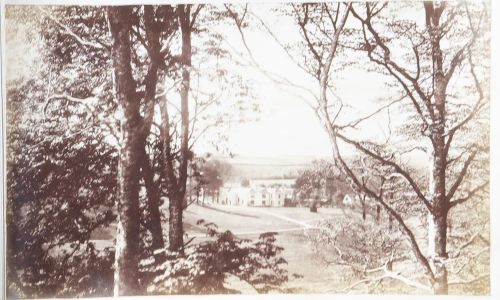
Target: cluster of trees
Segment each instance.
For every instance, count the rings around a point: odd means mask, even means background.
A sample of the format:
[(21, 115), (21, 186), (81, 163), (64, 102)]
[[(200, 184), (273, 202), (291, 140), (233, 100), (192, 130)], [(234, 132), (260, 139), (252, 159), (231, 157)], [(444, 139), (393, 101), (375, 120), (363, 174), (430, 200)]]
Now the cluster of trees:
[[(7, 187), (8, 259), (9, 296), (18, 297), (89, 296), (108, 295), (133, 295), (145, 293), (148, 284), (159, 272), (140, 272), (140, 260), (153, 257), (156, 265), (185, 254), (183, 222), (189, 167), (193, 168), (193, 143), (216, 126), (218, 137), (224, 138), (222, 128), (239, 119), (235, 111), (256, 111), (249, 84), (234, 70), (226, 70), (230, 55), (220, 46), (223, 36), (211, 29), (228, 14), (224, 11), (203, 5), (185, 5), (92, 7), (88, 6), (9, 6), (6, 14), (11, 38), (24, 34), (24, 42), (37, 49), (39, 57), (28, 74), (21, 74), (8, 82), (8, 130), (7, 153), (8, 183)], [(91, 238), (98, 228), (108, 227), (112, 223), (117, 225), (116, 246), (98, 250)], [(222, 99), (228, 99), (226, 105), (233, 109), (233, 113), (219, 109)], [(167, 199), (169, 208), (168, 215), (164, 217), (160, 208)], [(223, 141), (214, 139), (212, 143), (221, 145)], [(208, 185), (218, 185), (209, 177)]]
[(334, 163), (324, 160), (316, 160), (312, 162), (311, 166), (300, 171), (297, 179), (294, 185), (294, 193), (298, 200), (307, 202), (311, 200), (320, 201), (325, 201), (332, 205), (340, 205), (344, 195), (352, 193), (352, 189), (349, 184)]
[[(489, 246), (488, 215), (480, 212), (488, 209), (489, 163), (489, 125), (488, 120), (489, 100), (489, 4), (485, 2), (429, 2), (418, 3), (299, 3), (275, 9), (282, 17), (292, 19), (301, 40), (288, 41), (276, 33), (266, 20), (256, 14), (248, 13), (248, 6), (240, 7), (232, 16), (235, 24), (255, 23), (275, 41), (292, 63), (309, 76), (314, 87), (287, 78), (286, 74), (275, 75), (254, 59), (254, 65), (276, 84), (308, 102), (329, 136), (335, 163), (356, 190), (384, 209), (394, 220), (407, 243), (397, 250), (402, 253), (412, 252), (416, 270), (407, 274), (410, 279), (386, 268), (386, 274), (381, 276), (363, 275), (362, 283), (376, 285), (388, 277), (437, 294), (447, 294), (451, 285), (467, 289), (471, 283), (477, 283), (482, 292), (487, 291), (489, 274), (487, 250)], [(351, 70), (360, 70), (385, 83), (388, 98), (373, 102), (374, 109), (370, 112), (357, 109), (354, 98), (342, 97), (342, 77)], [(474, 222), (461, 219), (461, 236), (449, 236), (450, 221), (472, 207), (477, 214)], [(458, 262), (454, 254), (463, 255), (467, 252), (481, 262), (472, 269), (464, 267), (464, 262)], [(426, 239), (421, 238), (421, 226), (412, 224), (409, 212), (416, 214), (424, 220)], [(428, 160), (427, 172), (424, 176), (413, 161), (424, 155)], [(386, 127), (383, 133), (373, 135), (374, 118)], [(243, 43), (251, 56), (252, 51), (245, 39), (245, 29), (239, 26)], [(398, 255), (384, 252), (379, 254), (389, 261)], [(362, 167), (350, 160), (352, 156), (359, 157)], [(338, 263), (344, 263), (340, 254)], [(357, 96), (367, 98), (366, 93)]]
[[(483, 294), (489, 278), (488, 233), (489, 137), (489, 4), (460, 2), (368, 3), (299, 3), (281, 6), (274, 12), (281, 17), (293, 20), (301, 41), (283, 42), (264, 21), (250, 11), (248, 5), (216, 7), (190, 4), (185, 5), (89, 7), (8, 7), (6, 18), (20, 25), (16, 30), (24, 30), (33, 46), (39, 49), (41, 61), (28, 76), (8, 82), (7, 202), (9, 284), (11, 293), (28, 297), (108, 294), (112, 285), (116, 295), (142, 294), (151, 278), (139, 271), (140, 259), (151, 257), (160, 265), (170, 256), (163, 249), (183, 255), (185, 245), (182, 219), (190, 163), (194, 160), (193, 143), (210, 128), (220, 129), (234, 114), (221, 111), (221, 98), (238, 98), (232, 109), (252, 109), (250, 88), (241, 77), (224, 68), (232, 57), (221, 46), (222, 35), (212, 28), (229, 20), (238, 29), (251, 62), (273, 82), (308, 101), (328, 134), (335, 164), (355, 189), (383, 208), (393, 219), (405, 243), (394, 242), (394, 252), (381, 251), (369, 262), (356, 258), (356, 263), (384, 273), (380, 276), (369, 277), (375, 272), (355, 273), (364, 277), (355, 287), (368, 283), (375, 285), (388, 278), (439, 294), (447, 294), (450, 286), (479, 282)], [(314, 83), (313, 89), (286, 79), (286, 75), (266, 71), (254, 57), (245, 37), (245, 30), (253, 24), (264, 30), (281, 46), (284, 52)], [(352, 67), (377, 75), (387, 86), (388, 98), (376, 103), (377, 109), (360, 117), (348, 100), (338, 96), (340, 76)], [(90, 240), (95, 228), (117, 222), (116, 248), (98, 251)], [(374, 117), (387, 122), (387, 135), (369, 136)], [(423, 176), (412, 162), (417, 152), (429, 158), (428, 173)], [(376, 239), (372, 245), (385, 244), (388, 235), (380, 230), (353, 236)], [(398, 257), (404, 257), (415, 267), (404, 275), (392, 265)], [(350, 233), (325, 227), (334, 246)], [(164, 231), (160, 207), (167, 198), (169, 207), (168, 226)], [(426, 226), (425, 239), (411, 217), (417, 215)], [(336, 263), (352, 263), (340, 249)], [(360, 164), (354, 163), (345, 156), (346, 151), (359, 157)], [(477, 218), (464, 217), (469, 211), (477, 212)], [(386, 261), (385, 268), (377, 268), (372, 264)], [(366, 226), (348, 226), (360, 233)], [(452, 236), (449, 231), (451, 219), (456, 225)], [(320, 183), (313, 180), (306, 184), (314, 188)], [(94, 273), (83, 272), (82, 265), (88, 266)], [(99, 290), (96, 282), (109, 283)], [(210, 88), (203, 89), (203, 82), (211, 82)], [(101, 274), (102, 279), (88, 274)]]
[(224, 161), (209, 157), (207, 158), (199, 158), (195, 160), (195, 163), (191, 164), (192, 172), (189, 183), (189, 194), (190, 202), (200, 203), (200, 195), (203, 191), (201, 202), (203, 205), (207, 196), (213, 199), (218, 197), (220, 193), (220, 189), (228, 179), (232, 177), (233, 170), (231, 165)]

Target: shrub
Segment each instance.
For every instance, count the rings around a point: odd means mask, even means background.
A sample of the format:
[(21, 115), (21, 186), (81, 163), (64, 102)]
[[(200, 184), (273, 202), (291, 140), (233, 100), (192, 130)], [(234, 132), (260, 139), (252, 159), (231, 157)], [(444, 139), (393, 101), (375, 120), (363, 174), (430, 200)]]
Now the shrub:
[(154, 264), (154, 260), (150, 259), (140, 262), (144, 272), (154, 272), (158, 274), (149, 285), (148, 292), (155, 294), (224, 294), (242, 292), (230, 289), (224, 285), (227, 275), (231, 274), (251, 285), (259, 294), (279, 289), (281, 285), (289, 280), (288, 271), (283, 267), (287, 262), (281, 255), (283, 248), (276, 245), (276, 237), (277, 233), (269, 232), (261, 234), (258, 240), (253, 242), (248, 239), (240, 239), (229, 231), (218, 231), (217, 225), (200, 220), (198, 224), (203, 224), (207, 231), (208, 240), (185, 248), (184, 254), (176, 253), (167, 253), (168, 260), (159, 266)]

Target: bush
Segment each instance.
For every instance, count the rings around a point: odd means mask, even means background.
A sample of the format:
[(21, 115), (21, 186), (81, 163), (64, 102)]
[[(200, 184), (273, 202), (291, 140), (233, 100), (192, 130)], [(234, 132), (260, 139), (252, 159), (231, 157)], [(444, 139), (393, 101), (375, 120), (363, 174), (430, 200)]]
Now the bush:
[(288, 262), (280, 255), (283, 249), (275, 244), (277, 233), (270, 232), (261, 234), (258, 240), (254, 242), (250, 240), (238, 238), (229, 231), (222, 232), (218, 230), (216, 225), (212, 223), (205, 223), (202, 219), (197, 224), (203, 224), (207, 231), (207, 236), (210, 240), (185, 248), (185, 254), (175, 253), (167, 253), (168, 261), (156, 267), (152, 258), (141, 262), (144, 272), (159, 272), (156, 278), (149, 284), (148, 291), (153, 294), (216, 294), (239, 293), (240, 291), (232, 290), (224, 286), (226, 275), (231, 274), (251, 285), (258, 293), (264, 293), (274, 290), (278, 290), (281, 285), (289, 280), (288, 272), (282, 267)]
[(12, 271), (8, 279), (8, 298), (37, 298), (62, 297), (67, 298), (72, 297), (94, 297), (111, 296), (113, 287), (113, 269), (114, 253), (109, 248), (99, 251), (94, 247), (93, 243), (86, 243), (82, 244), (78, 243), (69, 243), (52, 251), (41, 252), (38, 257), (31, 256), (35, 260), (27, 267), (17, 271), (17, 276), (13, 276)]

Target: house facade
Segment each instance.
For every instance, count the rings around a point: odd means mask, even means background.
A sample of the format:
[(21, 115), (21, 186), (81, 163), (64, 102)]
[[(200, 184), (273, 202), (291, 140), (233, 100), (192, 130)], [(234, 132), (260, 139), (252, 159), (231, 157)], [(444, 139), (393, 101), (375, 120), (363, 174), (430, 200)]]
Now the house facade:
[(235, 183), (227, 183), (221, 188), (219, 198), (215, 203), (226, 205), (251, 206), (259, 207), (264, 206), (280, 207), (285, 205), (285, 200), (293, 198), (293, 185), (295, 181), (294, 179), (261, 179), (257, 180), (250, 180), (249, 186), (245, 187)]

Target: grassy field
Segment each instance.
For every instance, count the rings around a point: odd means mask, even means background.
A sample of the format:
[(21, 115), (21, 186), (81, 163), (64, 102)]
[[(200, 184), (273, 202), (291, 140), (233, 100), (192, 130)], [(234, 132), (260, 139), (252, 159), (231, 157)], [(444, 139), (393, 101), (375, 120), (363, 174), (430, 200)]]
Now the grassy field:
[[(334, 218), (342, 213), (340, 209), (319, 208), (318, 213), (311, 213), (308, 208), (298, 207), (249, 207), (227, 206), (204, 206), (193, 204), (184, 212), (184, 224), (187, 235), (196, 239), (192, 242), (204, 240), (206, 232), (203, 226), (195, 225), (199, 219), (215, 223), (220, 230), (229, 230), (241, 238), (257, 239), (262, 232), (278, 232), (277, 244), (285, 249), (283, 255), (288, 262), (287, 267), (290, 273), (302, 274), (302, 278), (293, 279), (284, 287), (291, 290), (302, 293), (323, 293), (338, 290), (339, 283), (338, 269), (328, 267), (316, 257), (308, 240), (306, 234), (314, 229), (315, 224), (321, 220)], [(91, 238), (98, 248), (113, 246), (113, 241), (117, 226), (113, 224), (108, 228), (94, 232)]]
[[(286, 292), (306, 293), (339, 293), (353, 282), (344, 281), (343, 275), (350, 272), (350, 267), (339, 265), (329, 265), (322, 260), (320, 255), (315, 252), (308, 236), (317, 232), (320, 221), (325, 220), (333, 220), (342, 216), (346, 212), (352, 217), (361, 218), (361, 213), (353, 215), (351, 210), (346, 211), (336, 208), (319, 208), (317, 213), (311, 213), (307, 207), (248, 207), (217, 205), (202, 205), (192, 204), (184, 213), (184, 229), (188, 239), (194, 238), (193, 243), (201, 242), (207, 239), (206, 229), (201, 225), (197, 225), (197, 221), (202, 219), (206, 222), (215, 223), (220, 231), (229, 230), (238, 237), (254, 240), (258, 239), (259, 235), (266, 232), (278, 232), (276, 244), (284, 248), (282, 255), (288, 261), (287, 268), (290, 274), (300, 274), (302, 278), (292, 278), (282, 287)], [(91, 238), (98, 248), (112, 247), (117, 225), (113, 224), (108, 228), (94, 232)], [(418, 231), (417, 239), (422, 242), (426, 238), (422, 229)], [(407, 221), (411, 227), (416, 228), (418, 224), (416, 219)], [(375, 216), (369, 215), (368, 220), (374, 220)], [(169, 208), (164, 207), (165, 213)]]
[(187, 230), (188, 235), (198, 237), (202, 239), (205, 235), (203, 229), (193, 224), (200, 219), (217, 224), (220, 230), (230, 230), (236, 235), (243, 238), (256, 239), (262, 233), (271, 231), (278, 233), (277, 244), (285, 249), (283, 255), (288, 262), (288, 272), (302, 275), (302, 278), (293, 279), (284, 286), (291, 291), (303, 293), (324, 293), (337, 291), (345, 284), (339, 275), (342, 268), (333, 268), (328, 266), (316, 256), (305, 234), (314, 230), (317, 223), (321, 220), (334, 218), (342, 214), (341, 209), (319, 208), (318, 213), (311, 213), (308, 208), (268, 207), (209, 206), (192, 205), (185, 213), (185, 220), (188, 225)]
[[(315, 252), (308, 235), (316, 234), (320, 220), (334, 220), (341, 217), (356, 218), (361, 222), (361, 215), (359, 211), (343, 210), (335, 208), (319, 208), (317, 213), (311, 213), (308, 208), (300, 207), (246, 207), (214, 205), (208, 206), (193, 204), (184, 212), (184, 228), (189, 240), (194, 237), (193, 243), (198, 243), (207, 239), (205, 228), (201, 225), (197, 225), (197, 221), (202, 219), (206, 222), (211, 222), (217, 225), (220, 231), (229, 230), (238, 237), (254, 240), (258, 239), (259, 235), (266, 232), (278, 232), (276, 244), (284, 248), (283, 257), (288, 261), (287, 268), (290, 274), (295, 273), (301, 275), (301, 278), (293, 278), (283, 287), (286, 292), (309, 293), (340, 293), (353, 282), (344, 281), (343, 276), (349, 274), (349, 267), (338, 265), (329, 265), (322, 260), (320, 255)], [(113, 247), (116, 228), (116, 223), (107, 228), (95, 231), (91, 238), (98, 248)], [(427, 240), (425, 221), (415, 217), (405, 219), (406, 224), (414, 233), (419, 244), (425, 247)], [(400, 261), (394, 264), (395, 270), (404, 271), (409, 278), (418, 266), (410, 254), (409, 260)], [(397, 281), (388, 281), (384, 286), (390, 285), (391, 290), (401, 293), (415, 293), (415, 290)], [(458, 286), (450, 286), (450, 294), (463, 294), (462, 288)], [(367, 220), (367, 225), (375, 225), (375, 215), (368, 215)], [(381, 222), (387, 222), (387, 216), (383, 215)], [(163, 210), (167, 212), (168, 208), (164, 206)], [(424, 291), (418, 289), (417, 294)]]

